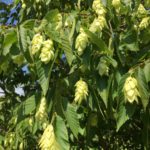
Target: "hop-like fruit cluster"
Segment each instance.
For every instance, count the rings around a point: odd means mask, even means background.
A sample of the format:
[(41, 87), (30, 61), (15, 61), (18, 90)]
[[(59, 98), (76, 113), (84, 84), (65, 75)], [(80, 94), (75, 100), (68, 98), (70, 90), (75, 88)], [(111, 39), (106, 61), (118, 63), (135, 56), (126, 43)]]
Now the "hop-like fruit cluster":
[(45, 63), (46, 64), (51, 60), (54, 58), (54, 50), (53, 52), (54, 48), (53, 45), (53, 41), (49, 39), (45, 41), (44, 40), (43, 45), (40, 56), (41, 61)]
[(88, 95), (88, 86), (86, 82), (85, 82), (81, 79), (78, 81), (77, 82), (75, 85), (76, 89), (75, 90), (75, 97), (74, 101), (79, 104), (83, 101), (82, 100), (86, 99)]
[(101, 1), (99, 0), (94, 0), (93, 3), (92, 7), (94, 11), (95, 11), (98, 16), (99, 17), (95, 18), (93, 22), (90, 26), (89, 30), (94, 33), (96, 32), (100, 32), (106, 25), (106, 21), (105, 17), (106, 11)]
[(109, 71), (109, 68), (106, 60), (102, 58), (101, 58), (99, 63), (97, 67), (98, 72), (100, 76), (107, 75), (108, 75)]
[(38, 34), (35, 34), (32, 40), (31, 45), (32, 43), (32, 49), (31, 47), (32, 51), (31, 52), (33, 55), (39, 51), (41, 47), (43, 42), (43, 38), (41, 34), (40, 36), (39, 32)]
[(88, 41), (88, 37), (86, 33), (84, 32), (82, 28), (80, 29), (80, 33), (77, 37), (76, 40), (75, 47), (77, 50), (78, 55), (82, 55), (87, 45)]
[(133, 103), (134, 101), (138, 102), (138, 101), (137, 97), (140, 96), (139, 92), (138, 91), (138, 87), (137, 80), (133, 77), (128, 77), (126, 80), (123, 88), (125, 97), (126, 98), (128, 102)]
[(44, 132), (39, 142), (39, 147), (40, 145), (41, 150), (59, 150), (59, 147), (57, 142), (56, 141), (54, 131), (52, 124), (49, 124), (44, 131)]
[(120, 10), (121, 4), (120, 0), (114, 0), (112, 1), (112, 5), (116, 10), (116, 12), (119, 12)]
[(102, 30), (106, 25), (106, 21), (104, 17), (102, 16), (98, 16), (98, 18), (95, 18), (89, 29), (92, 33), (93, 31), (93, 33), (102, 31)]
[(143, 18), (139, 25), (139, 29), (142, 29), (140, 30), (147, 28), (149, 26), (150, 22), (150, 17), (147, 17)]
[(36, 118), (41, 121), (45, 120), (46, 116), (47, 118), (46, 107), (46, 100), (44, 96), (41, 100), (39, 108), (35, 115)]
[(146, 15), (147, 15), (147, 11), (146, 10), (142, 4), (140, 4), (138, 8), (137, 13), (138, 17), (142, 17)]
[(106, 12), (106, 11), (101, 1), (102, 0), (94, 0), (92, 6), (93, 10), (95, 11), (97, 15), (104, 16), (105, 16)]

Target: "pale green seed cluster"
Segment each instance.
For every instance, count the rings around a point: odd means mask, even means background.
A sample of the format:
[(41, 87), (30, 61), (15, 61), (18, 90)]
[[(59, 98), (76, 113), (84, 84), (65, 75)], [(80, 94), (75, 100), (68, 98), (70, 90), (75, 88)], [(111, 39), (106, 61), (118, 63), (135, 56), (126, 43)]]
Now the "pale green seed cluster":
[(32, 46), (31, 53), (34, 55), (38, 52), (40, 51), (40, 55), (39, 58), (40, 58), (42, 62), (46, 64), (50, 62), (49, 61), (53, 60), (54, 56), (54, 50), (53, 41), (50, 39), (46, 39), (48, 40), (44, 41), (42, 35), (41, 36), (38, 32), (38, 34), (34, 35), (33, 39), (31, 43), (32, 43)]
[(40, 121), (46, 120), (44, 119), (47, 117), (46, 108), (46, 100), (44, 96), (41, 100), (39, 108), (35, 115), (36, 119)]
[(138, 8), (137, 13), (138, 17), (142, 17), (147, 15), (147, 11), (146, 10), (142, 4), (140, 4)]
[(150, 23), (150, 17), (146, 17), (144, 18), (143, 18), (139, 25), (140, 30), (141, 29), (144, 29), (148, 27)]
[(112, 0), (112, 5), (115, 9), (118, 14), (120, 12), (121, 4), (120, 0)]
[(150, 24), (150, 17), (146, 14), (148, 14), (146, 10), (142, 4), (140, 4), (137, 11), (137, 17), (140, 18), (141, 21), (140, 21), (139, 25), (139, 29), (142, 30), (147, 28)]
[(88, 41), (88, 37), (86, 33), (84, 32), (82, 28), (80, 29), (80, 33), (77, 37), (76, 40), (75, 47), (77, 50), (78, 55), (82, 55), (87, 45)]
[(98, 72), (100, 76), (107, 75), (109, 74), (109, 68), (106, 60), (102, 58), (101, 58), (97, 67)]
[(43, 41), (43, 39), (42, 34), (41, 36), (38, 32), (37, 34), (35, 34), (33, 38), (31, 43), (32, 45), (31, 52), (33, 55), (37, 53), (40, 49), (42, 45)]
[(105, 16), (106, 12), (106, 11), (101, 1), (102, 0), (94, 0), (92, 6), (93, 10), (95, 11), (97, 15), (101, 16)]
[(136, 97), (140, 96), (138, 89), (138, 87), (137, 80), (133, 77), (128, 77), (126, 80), (123, 88), (125, 97), (126, 99), (129, 103), (133, 103), (134, 101), (138, 102), (138, 98)]
[(46, 64), (51, 60), (53, 60), (54, 56), (54, 52), (53, 41), (49, 39), (43, 42), (43, 47), (42, 47), (40, 56), (39, 56), (42, 62)]
[(59, 147), (56, 141), (54, 131), (52, 124), (49, 124), (44, 131), (44, 132), (39, 142), (39, 147), (40, 145), (41, 150), (59, 150)]
[(101, 1), (99, 0), (94, 0), (93, 3), (92, 7), (95, 12), (96, 13), (98, 17), (95, 18), (93, 22), (90, 26), (89, 30), (94, 33), (102, 31), (102, 30), (106, 25), (106, 21), (105, 17), (106, 11)]
[(76, 89), (75, 90), (75, 97), (74, 101), (79, 104), (83, 101), (82, 100), (86, 99), (88, 95), (88, 86), (86, 82), (81, 79), (78, 81), (77, 82), (75, 85)]
[(106, 19), (102, 16), (97, 16), (99, 17), (95, 18), (89, 29), (90, 31), (94, 33), (102, 31), (102, 30), (106, 25)]

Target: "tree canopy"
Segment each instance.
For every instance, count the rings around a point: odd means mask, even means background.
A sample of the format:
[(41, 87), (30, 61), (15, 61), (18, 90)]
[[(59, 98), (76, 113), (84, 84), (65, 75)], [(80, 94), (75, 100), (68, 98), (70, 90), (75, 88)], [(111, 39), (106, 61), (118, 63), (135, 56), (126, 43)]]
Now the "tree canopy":
[[(100, 149), (109, 150), (135, 150), (150, 149), (150, 62), (150, 0), (15, 0), (10, 5), (0, 1), (0, 87), (3, 93), (0, 97), (0, 149), (13, 149), (26, 150), (30, 149), (53, 150), (76, 150), (80, 149), (87, 150), (96, 150)], [(22, 88), (24, 94), (20, 95), (15, 89)]]

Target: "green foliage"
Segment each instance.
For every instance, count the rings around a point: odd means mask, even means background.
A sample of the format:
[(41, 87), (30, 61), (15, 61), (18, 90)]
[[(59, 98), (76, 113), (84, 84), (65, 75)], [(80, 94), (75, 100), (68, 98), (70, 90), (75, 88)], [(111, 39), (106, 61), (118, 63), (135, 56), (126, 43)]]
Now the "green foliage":
[[(79, 149), (89, 149), (93, 150), (104, 149), (116, 150), (133, 149), (150, 149), (150, 91), (150, 12), (149, 10), (150, 4), (149, 0), (132, 0), (121, 0), (120, 5), (114, 6), (111, 0), (102, 0), (101, 7), (96, 11), (93, 5), (93, 1), (74, 0), (70, 1), (62, 0), (28, 0), (16, 0), (10, 5), (0, 2), (0, 34), (0, 134), (0, 149), (32, 149), (39, 149), (39, 142), (46, 128), (50, 123), (54, 129), (53, 134), (50, 132), (45, 138), (49, 138), (49, 134), (55, 135), (50, 137), (48, 144), (55, 139), (58, 144), (60, 150)], [(133, 89), (125, 93), (125, 84), (129, 77), (134, 77), (137, 83), (136, 87), (131, 81), (126, 87), (132, 87)], [(145, 9), (146, 13), (140, 16), (139, 7), (141, 3)], [(149, 20), (141, 28), (142, 19), (149, 16)], [(47, 44), (44, 48), (44, 41), (52, 41), (51, 46)], [(33, 41), (35, 36), (43, 38), (41, 43), (37, 39)], [(84, 82), (75, 87), (78, 80), (83, 80)], [(138, 93), (133, 99), (129, 99), (127, 95), (132, 96), (136, 93)], [(50, 60), (45, 64), (41, 58)], [(33, 55), (33, 48), (35, 46), (37, 51)], [(75, 97), (81, 101), (81, 103), (75, 102)], [(25, 93), (21, 95), (20, 89)], [(10, 12), (15, 9), (15, 13)], [(17, 20), (17, 25), (13, 23)], [(135, 87), (137, 91), (133, 91)], [(52, 142), (52, 146), (56, 145)]]

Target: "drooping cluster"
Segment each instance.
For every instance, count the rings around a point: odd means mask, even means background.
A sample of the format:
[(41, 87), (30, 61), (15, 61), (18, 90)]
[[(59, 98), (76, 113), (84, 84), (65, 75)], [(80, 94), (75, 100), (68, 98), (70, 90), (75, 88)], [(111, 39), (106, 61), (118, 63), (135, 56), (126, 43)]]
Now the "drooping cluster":
[(46, 120), (44, 119), (47, 117), (46, 108), (46, 100), (44, 96), (41, 100), (39, 108), (35, 115), (36, 119), (38, 119), (40, 121)]
[(144, 16), (147, 15), (147, 11), (146, 10), (142, 4), (140, 4), (137, 11), (137, 14), (139, 18)]
[(120, 0), (113, 0), (112, 3), (112, 5), (115, 9), (118, 14), (119, 12), (121, 7), (121, 3)]
[(107, 61), (102, 57), (99, 62), (99, 63), (97, 67), (98, 72), (100, 76), (107, 75), (108, 75), (109, 71), (109, 69)]
[(140, 4), (137, 11), (137, 17), (141, 20), (139, 24), (139, 29), (142, 30), (146, 28), (150, 25), (150, 17), (146, 15), (148, 14), (146, 10), (142, 4)]
[(57, 142), (56, 142), (54, 130), (52, 124), (49, 124), (44, 131), (44, 132), (39, 142), (39, 147), (40, 145), (41, 150), (59, 150), (59, 147)]
[(75, 90), (75, 97), (74, 101), (79, 104), (83, 101), (82, 100), (86, 99), (88, 95), (88, 86), (86, 82), (81, 79), (78, 81), (77, 82), (75, 85), (76, 89)]
[(86, 33), (84, 32), (82, 28), (80, 29), (80, 33), (77, 37), (76, 40), (75, 47), (77, 50), (78, 55), (82, 55), (87, 45), (88, 41), (88, 37)]
[(105, 10), (104, 6), (100, 0), (94, 0), (93, 3), (92, 7), (95, 12), (96, 13), (98, 17), (96, 17), (90, 26), (89, 30), (94, 33), (102, 31), (102, 30), (106, 25), (106, 18), (105, 20), (106, 8)]
[(50, 39), (48, 39), (44, 41), (42, 35), (41, 36), (38, 32), (38, 34), (34, 35), (32, 42), (31, 41), (32, 47), (32, 52), (31, 50), (32, 55), (34, 55), (38, 52), (40, 52), (40, 56), (39, 57), (43, 63), (47, 64), (49, 61), (53, 60), (54, 56), (54, 50), (53, 41)]
[(54, 58), (54, 53), (53, 49), (54, 51), (53, 45), (53, 41), (49, 39), (43, 42), (43, 48), (42, 46), (40, 57), (41, 61), (45, 63), (46, 64), (51, 60)]
[(123, 88), (125, 97), (126, 99), (129, 103), (133, 103), (134, 101), (138, 102), (138, 101), (137, 97), (140, 96), (138, 89), (138, 86), (137, 81), (133, 76), (132, 78), (131, 76), (126, 79), (126, 80)]
[(31, 47), (32, 51), (31, 52), (33, 55), (39, 51), (42, 45), (43, 41), (43, 36), (38, 33), (39, 34), (35, 34), (32, 40), (31, 45), (32, 43), (32, 49)]
[(94, 0), (92, 6), (93, 10), (95, 11), (97, 15), (104, 16), (105, 16), (106, 12), (106, 11), (101, 1), (102, 0)]
[(104, 17), (102, 16), (97, 16), (99, 17), (95, 18), (89, 29), (92, 33), (98, 32), (102, 31), (102, 30), (106, 25), (106, 21)]
[(150, 17), (146, 17), (144, 18), (143, 18), (139, 25), (140, 30), (141, 29), (144, 29), (148, 27), (150, 23)]

